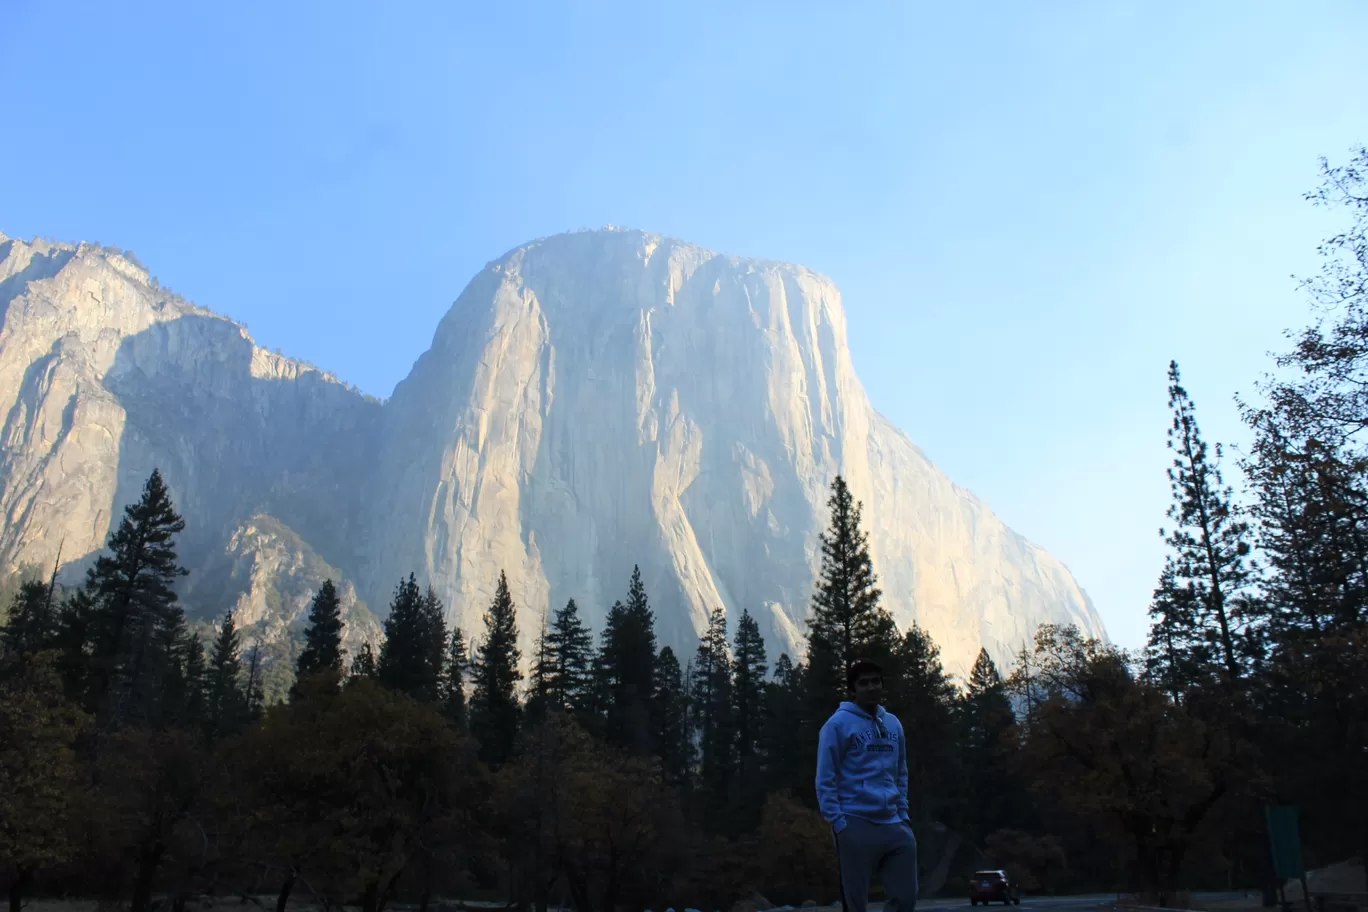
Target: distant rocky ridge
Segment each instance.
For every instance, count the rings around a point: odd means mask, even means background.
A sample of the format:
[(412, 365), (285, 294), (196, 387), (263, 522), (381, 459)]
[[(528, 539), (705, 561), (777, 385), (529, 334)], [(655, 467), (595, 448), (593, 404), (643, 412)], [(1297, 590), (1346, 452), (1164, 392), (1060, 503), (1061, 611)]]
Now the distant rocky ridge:
[(109, 248), (0, 238), (0, 400), (6, 415), (0, 447), (0, 567), (50, 563), (62, 546), (64, 579), (75, 580), (153, 467), (160, 468), (188, 525), (181, 544), (187, 605), (204, 617), (234, 605), (254, 637), (283, 648), (321, 578), (333, 576), (342, 588), (351, 648), (379, 634), (368, 605), (383, 606), (400, 578), (413, 571), (444, 598), (456, 623), (475, 634), (500, 569), (508, 573), (525, 637), (533, 636), (545, 612), (574, 597), (597, 627), (639, 563), (656, 611), (661, 641), (690, 651), (711, 607), (757, 615), (772, 652), (800, 653), (829, 481), (839, 470), (862, 501), (884, 599), (903, 626), (916, 619), (933, 633), (951, 670), (964, 675), (982, 643), (1004, 662), (1042, 621), (1071, 622), (1103, 634), (1090, 601), (1060, 562), (1005, 527), (981, 502), (949, 481), (910, 441), (871, 407), (850, 362), (839, 295), (829, 280), (801, 267), (728, 257), (644, 232), (610, 230), (555, 236), (516, 249), (476, 275), (439, 325), (431, 346), (383, 405), (321, 370), (259, 348), (243, 327), (159, 288), (142, 268)]

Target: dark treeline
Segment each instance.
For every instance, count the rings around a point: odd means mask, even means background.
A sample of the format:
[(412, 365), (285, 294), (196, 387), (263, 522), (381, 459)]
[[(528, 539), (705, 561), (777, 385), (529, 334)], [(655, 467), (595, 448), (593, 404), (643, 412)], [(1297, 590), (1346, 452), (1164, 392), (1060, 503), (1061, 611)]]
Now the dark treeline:
[(1207, 448), (1175, 364), (1170, 369), (1173, 502), (1165, 535), (1170, 554), (1154, 593), (1149, 647), (1135, 657), (1068, 627), (1044, 626), (1004, 670), (982, 651), (967, 681), (952, 680), (924, 628), (900, 629), (882, 604), (858, 504), (840, 477), (833, 484), (803, 656), (769, 655), (754, 617), (715, 611), (691, 655), (657, 644), (653, 603), (635, 571), (598, 632), (588, 629), (574, 600), (551, 612), (523, 657), (512, 594), (502, 573), (479, 630), (449, 629), (441, 599), (412, 575), (395, 586), (382, 641), (344, 655), (338, 593), (330, 581), (317, 591), (287, 700), (264, 706), (261, 667), (225, 613), (210, 643), (190, 633), (177, 597), (179, 516), (155, 472), (79, 588), (59, 590), (54, 579), (28, 578), (12, 593), (0, 637), (0, 877), (16, 912), (25, 896), (52, 891), (179, 910), (195, 895), (273, 896), (277, 911), (291, 902), (377, 911), (399, 901), (427, 909), (436, 897), (498, 897), (525, 911), (564, 905), (586, 912), (675, 907), (719, 908), (758, 891), (776, 903), (826, 902), (837, 896), (829, 830), (813, 809), (816, 731), (842, 698), (843, 669), (857, 656), (884, 666), (889, 705), (908, 732), (911, 810), (921, 849), (923, 896), (961, 889), (963, 874), (983, 865), (1012, 869), (1029, 892), (1129, 888), (1171, 905), (1185, 889), (1270, 884), (1262, 806), (1297, 804), (1309, 862), (1335, 862), (1368, 848), (1368, 453), (1356, 436), (1368, 423), (1368, 152), (1348, 168), (1329, 169), (1317, 201), (1349, 207), (1354, 228), (1326, 243), (1326, 271), (1307, 288), (1330, 309), (1281, 362), (1291, 379), (1265, 381), (1259, 405), (1244, 408), (1257, 443), (1241, 465), (1252, 501), (1240, 506), (1222, 480), (1219, 448)]

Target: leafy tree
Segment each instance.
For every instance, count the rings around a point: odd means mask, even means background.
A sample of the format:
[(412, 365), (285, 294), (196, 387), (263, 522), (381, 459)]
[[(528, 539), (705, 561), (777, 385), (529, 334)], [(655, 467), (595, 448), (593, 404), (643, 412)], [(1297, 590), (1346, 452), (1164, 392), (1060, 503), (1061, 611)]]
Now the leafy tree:
[(1037, 730), (1026, 738), (1022, 768), (1042, 798), (1095, 825), (1100, 835), (1128, 857), (1140, 885), (1166, 906), (1180, 885), (1179, 877), (1189, 853), (1211, 836), (1218, 806), (1253, 786), (1251, 758), (1230, 738), (1231, 728), (1212, 724), (1168, 700), (1162, 690), (1135, 675), (1125, 654), (1081, 635), (1076, 629), (1045, 625), (1036, 636), (1034, 672), (1042, 698), (1037, 717)]
[[(296, 669), (297, 681), (309, 675), (325, 672), (341, 673), (342, 667), (342, 636), (344, 624), (341, 619), (341, 607), (339, 594), (331, 579), (326, 579), (312, 599), (305, 636), (305, 645), (297, 660)], [(292, 687), (291, 696), (297, 696), (299, 691)]]
[(8, 885), (10, 912), (21, 910), (23, 895), (38, 874), (76, 858), (80, 849), (82, 770), (75, 748), (78, 737), (88, 721), (86, 715), (65, 698), (54, 654), (39, 653), (17, 674), (0, 675), (0, 875)]
[(558, 860), (563, 883), (575, 909), (606, 911), (625, 908), (643, 908), (664, 894), (683, 861), (680, 835), (685, 826), (675, 796), (664, 786), (652, 761), (602, 743), (562, 716), (551, 716), (546, 723), (556, 729), (544, 742), (555, 746), (554, 789), (546, 791), (540, 830), (546, 840), (545, 854)]
[(379, 912), (394, 897), (402, 878), (415, 872), (416, 862), (437, 860), (427, 854), (439, 852), (454, 866), (467, 855), (490, 785), (476, 760), (474, 745), (432, 709), (362, 677), (329, 700), (306, 699), (269, 710), (262, 723), (234, 747), (239, 790), (262, 815), (254, 823), (255, 839), (289, 866), (281, 897), (287, 900), (299, 874), (312, 882), (333, 882), (337, 893), (360, 897), (362, 912)]
[[(158, 878), (169, 861), (174, 861), (180, 835), (194, 822), (209, 779), (205, 754), (190, 733), (174, 728), (127, 727), (112, 734), (96, 756), (95, 777), (100, 786), (97, 799), (100, 827), (124, 869), (132, 872), (130, 912), (149, 912)], [(173, 895), (169, 904), (175, 906), (179, 899)]]
[(1151, 630), (1150, 673), (1176, 687), (1189, 674), (1176, 657), (1187, 654), (1232, 682), (1241, 675), (1248, 651), (1240, 648), (1241, 635), (1257, 614), (1245, 591), (1251, 583), (1247, 524), (1236, 516), (1230, 489), (1223, 484), (1219, 467), (1220, 447), (1211, 458), (1200, 434), (1192, 401), (1181, 384), (1176, 361), (1169, 366), (1169, 403), (1173, 413), (1168, 445), (1176, 454), (1169, 473), (1174, 499), (1168, 515), (1174, 524), (1165, 539), (1171, 549), (1151, 611), (1154, 622)]
[(109, 554), (101, 555), (88, 572), (86, 586), (94, 601), (92, 661), (93, 671), (91, 701), (117, 724), (132, 719), (153, 718), (157, 713), (156, 696), (160, 691), (167, 658), (156, 654), (159, 631), (183, 621), (174, 588), (175, 580), (188, 572), (178, 564), (173, 537), (184, 529), (184, 522), (175, 510), (159, 471), (154, 470), (146, 483), (139, 501), (126, 507), (118, 529), (108, 539)]
[(471, 705), (471, 729), (480, 744), (482, 759), (494, 766), (504, 764), (512, 755), (519, 724), (519, 706), (516, 689), (523, 675), (519, 669), (520, 653), (518, 646), (515, 608), (508, 586), (505, 574), (501, 571), (494, 599), (484, 618), (485, 636), (477, 648), (474, 666), (474, 689)]

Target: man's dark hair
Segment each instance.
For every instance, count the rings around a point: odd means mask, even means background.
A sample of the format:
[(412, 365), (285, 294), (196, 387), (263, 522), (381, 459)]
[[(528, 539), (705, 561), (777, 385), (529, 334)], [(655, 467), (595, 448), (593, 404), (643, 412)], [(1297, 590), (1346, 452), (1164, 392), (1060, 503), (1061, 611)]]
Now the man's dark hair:
[(874, 662), (866, 659), (856, 661), (850, 665), (847, 671), (846, 680), (848, 690), (853, 691), (855, 687), (855, 683), (861, 676), (872, 673), (883, 677), (883, 668)]

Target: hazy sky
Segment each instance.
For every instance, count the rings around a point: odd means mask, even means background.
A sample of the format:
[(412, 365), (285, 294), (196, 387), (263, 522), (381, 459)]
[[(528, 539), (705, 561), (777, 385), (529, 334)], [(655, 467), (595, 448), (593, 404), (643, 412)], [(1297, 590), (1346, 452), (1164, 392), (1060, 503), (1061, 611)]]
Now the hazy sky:
[(1339, 223), (1300, 198), (1316, 185), (1319, 156), (1342, 162), (1353, 144), (1368, 142), (1368, 4), (1358, 0), (1076, 2), (728, 3), (100, 3), (0, 2), (0, 231), (130, 247), (167, 286), (248, 324), (259, 343), (314, 362), (384, 397), (427, 346), (439, 318), (480, 266), (535, 236), (612, 223), (670, 234), (730, 253), (797, 261), (831, 276), (843, 291), (855, 364), (874, 402), (957, 481), (982, 496), (1011, 525), (1062, 558), (1094, 598), (1116, 642), (1138, 647), (1163, 549), (1156, 533), (1167, 505), (1165, 365), (1177, 357), (1209, 439), (1242, 440), (1233, 394), (1250, 391), (1285, 328), (1305, 324), (1309, 313), (1290, 276), (1316, 269), (1315, 244)]

